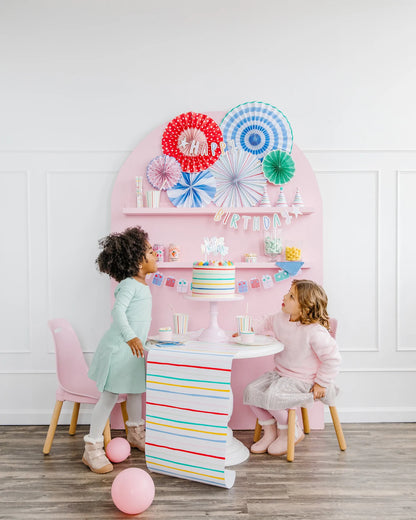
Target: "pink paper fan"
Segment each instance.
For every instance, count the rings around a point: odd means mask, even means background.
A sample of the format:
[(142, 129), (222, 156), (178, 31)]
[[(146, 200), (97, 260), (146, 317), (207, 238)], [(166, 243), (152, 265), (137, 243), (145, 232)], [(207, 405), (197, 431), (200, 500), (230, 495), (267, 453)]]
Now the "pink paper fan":
[(181, 177), (182, 171), (179, 162), (172, 157), (165, 155), (161, 155), (154, 158), (148, 165), (146, 171), (148, 181), (153, 187), (159, 190), (166, 190), (171, 188), (178, 182)]

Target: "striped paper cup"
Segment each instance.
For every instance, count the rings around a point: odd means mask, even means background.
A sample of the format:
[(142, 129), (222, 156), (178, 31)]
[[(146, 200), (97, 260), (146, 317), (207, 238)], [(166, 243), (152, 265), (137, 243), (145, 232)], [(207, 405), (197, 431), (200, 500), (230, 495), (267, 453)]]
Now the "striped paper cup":
[(252, 329), (252, 317), (247, 315), (238, 315), (237, 317), (236, 315), (237, 324), (237, 328), (239, 335), (243, 332), (250, 332)]

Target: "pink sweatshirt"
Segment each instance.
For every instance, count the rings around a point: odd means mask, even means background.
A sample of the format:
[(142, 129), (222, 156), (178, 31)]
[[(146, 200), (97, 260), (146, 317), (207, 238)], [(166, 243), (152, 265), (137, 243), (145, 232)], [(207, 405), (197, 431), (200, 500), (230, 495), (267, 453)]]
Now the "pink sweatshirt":
[(266, 317), (260, 328), (264, 331), (272, 330), (277, 339), (284, 344), (285, 349), (274, 356), (275, 368), (279, 375), (291, 377), (310, 384), (316, 383), (326, 388), (334, 379), (338, 373), (341, 360), (336, 341), (330, 335), (327, 329), (319, 324), (304, 325), (299, 322), (290, 322), (290, 316), (282, 312)]

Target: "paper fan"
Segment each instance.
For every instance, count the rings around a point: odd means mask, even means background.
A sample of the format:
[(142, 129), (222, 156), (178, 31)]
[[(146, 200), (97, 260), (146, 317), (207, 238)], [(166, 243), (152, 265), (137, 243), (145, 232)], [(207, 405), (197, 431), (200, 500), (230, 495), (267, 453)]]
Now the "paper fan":
[(271, 183), (280, 185), (286, 183), (294, 176), (295, 168), (295, 164), (291, 156), (287, 153), (279, 150), (275, 150), (267, 154), (263, 161), (263, 171), (265, 176)]
[(195, 173), (206, 169), (216, 161), (221, 153), (220, 143), (223, 141), (221, 130), (217, 123), (207, 115), (193, 112), (188, 112), (177, 117), (168, 123), (162, 138), (162, 148), (164, 153), (178, 160), (181, 165), (182, 170), (189, 173)]
[(236, 147), (253, 154), (260, 160), (269, 152), (276, 149), (291, 152), (293, 141), (293, 133), (289, 122), (284, 114), (275, 107), (269, 104), (261, 102), (248, 102), (234, 108), (226, 114), (222, 121), (220, 126), (223, 134), (223, 139), (227, 144), (233, 142)]
[(203, 207), (210, 203), (216, 191), (216, 185), (214, 176), (208, 171), (204, 171), (192, 175), (184, 171), (181, 178), (177, 184), (167, 191), (168, 197), (174, 206), (179, 207), (193, 208), (194, 207)]
[(159, 190), (166, 190), (174, 186), (179, 180), (182, 173), (180, 164), (172, 157), (165, 155), (160, 155), (151, 160), (146, 169), (147, 178), (150, 184), (155, 188)]
[(217, 189), (214, 201), (216, 205), (226, 207), (243, 207), (256, 206), (263, 196), (266, 180), (262, 172), (262, 167), (260, 161), (255, 157), (249, 153), (238, 149), (223, 153), (215, 164), (208, 169), (215, 175)]

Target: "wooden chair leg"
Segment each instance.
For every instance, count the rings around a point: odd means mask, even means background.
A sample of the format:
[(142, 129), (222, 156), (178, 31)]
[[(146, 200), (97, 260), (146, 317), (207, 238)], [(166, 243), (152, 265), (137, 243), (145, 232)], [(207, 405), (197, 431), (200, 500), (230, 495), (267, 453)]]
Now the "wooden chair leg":
[(287, 461), (292, 462), (294, 459), (295, 435), (296, 413), (296, 409), (288, 409), (288, 428), (287, 451)]
[(79, 412), (80, 407), (80, 403), (74, 402), (73, 409), (70, 426), (69, 429), (69, 434), (73, 436), (76, 432), (77, 423)]
[(111, 439), (111, 434), (110, 423), (109, 419), (108, 419), (104, 429), (103, 436), (104, 434), (104, 449), (110, 441)]
[(124, 425), (126, 433), (127, 435), (128, 429), (126, 423), (128, 420), (128, 416), (126, 404), (126, 401), (120, 403), (121, 410), (124, 423)]
[(259, 423), (258, 419), (257, 418), (254, 432), (253, 441), (254, 443), (259, 441), (260, 439), (262, 428), (262, 427)]
[(303, 429), (305, 434), (309, 434), (310, 433), (310, 429), (309, 418), (307, 408), (301, 407), (302, 418), (303, 424)]
[(49, 428), (47, 434), (43, 448), (44, 455), (49, 454), (52, 444), (56, 430), (63, 403), (63, 401), (56, 401)]
[(337, 410), (335, 406), (329, 406), (330, 411), (336, 435), (338, 440), (339, 446), (341, 451), (345, 451), (347, 447), (342, 428), (340, 423), (338, 414)]

